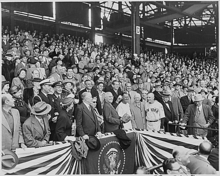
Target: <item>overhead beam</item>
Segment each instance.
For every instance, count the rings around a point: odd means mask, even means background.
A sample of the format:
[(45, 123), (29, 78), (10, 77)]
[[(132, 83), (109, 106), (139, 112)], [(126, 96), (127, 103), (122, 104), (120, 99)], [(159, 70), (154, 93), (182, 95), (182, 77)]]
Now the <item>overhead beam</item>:
[[(204, 22), (208, 23), (212, 25), (214, 25), (214, 24), (202, 19), (202, 18), (196, 15), (185, 12), (187, 9), (186, 9), (183, 11), (182, 11), (178, 8), (164, 5), (161, 3), (156, 2), (154, 1), (150, 1), (150, 3), (163, 8), (167, 9), (182, 15), (183, 16), (187, 16), (192, 17)], [(204, 6), (201, 6), (204, 8), (208, 6), (209, 4), (210, 6), (210, 1), (208, 4), (204, 4)]]

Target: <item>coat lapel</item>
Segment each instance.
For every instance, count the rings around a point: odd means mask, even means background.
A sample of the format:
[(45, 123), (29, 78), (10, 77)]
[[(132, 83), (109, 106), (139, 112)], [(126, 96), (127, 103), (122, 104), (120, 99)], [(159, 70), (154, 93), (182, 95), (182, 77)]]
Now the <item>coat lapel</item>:
[(17, 122), (17, 113), (14, 112), (16, 111), (11, 110), (12, 115), (14, 122), (14, 133), (16, 128)]
[(4, 115), (4, 113), (2, 113), (2, 125), (6, 127), (6, 129), (8, 129), (11, 134), (11, 130), (6, 119)]
[[(88, 110), (87, 106), (84, 103), (82, 103), (83, 104), (83, 109), (87, 115), (95, 122), (95, 120), (94, 117), (92, 116), (92, 110), (91, 110), (91, 112)], [(92, 109), (92, 108), (91, 109)]]

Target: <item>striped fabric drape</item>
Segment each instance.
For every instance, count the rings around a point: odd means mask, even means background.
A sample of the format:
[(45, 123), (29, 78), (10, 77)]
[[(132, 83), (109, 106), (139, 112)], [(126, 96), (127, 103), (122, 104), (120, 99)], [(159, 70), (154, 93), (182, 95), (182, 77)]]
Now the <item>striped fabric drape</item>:
[[(190, 149), (194, 149), (197, 150), (199, 145), (203, 140), (204, 142), (204, 138), (199, 137), (189, 136), (187, 137), (183, 135), (177, 136), (176, 134), (172, 133), (166, 133), (166, 136), (163, 132), (141, 131), (136, 131), (136, 140), (135, 151), (136, 155), (135, 162), (136, 168), (139, 166), (145, 166), (148, 168), (158, 165), (162, 163), (164, 159), (168, 158), (172, 158), (172, 151), (174, 147), (178, 146), (182, 146)], [(163, 174), (163, 170), (162, 167), (161, 167), (153, 171), (157, 174)]]
[[(85, 174), (85, 165), (83, 161), (77, 161), (72, 157), (71, 144), (69, 143), (62, 143), (60, 144), (46, 147), (38, 148), (24, 152), (16, 152), (19, 158), (19, 162), (16, 167), (10, 170), (2, 170), (3, 174), (10, 175), (22, 175), (26, 174), (31, 175), (37, 175), (39, 174), (44, 175), (48, 175), (81, 174)], [(164, 159), (172, 157), (172, 149), (176, 146), (183, 146), (190, 149), (197, 149), (198, 145), (205, 139), (202, 138), (190, 136), (187, 137), (183, 135), (178, 137), (176, 134), (166, 133), (167, 134), (157, 132), (147, 131), (127, 130), (127, 133), (135, 133), (134, 137), (135, 143), (135, 154), (134, 161), (129, 160), (130, 162), (134, 162), (135, 168), (142, 166), (151, 167), (162, 163)], [(100, 139), (101, 143), (105, 142), (107, 138), (114, 136), (114, 134), (109, 134)], [(162, 173), (162, 168), (155, 169), (155, 173)], [(97, 156), (101, 154), (98, 151)]]

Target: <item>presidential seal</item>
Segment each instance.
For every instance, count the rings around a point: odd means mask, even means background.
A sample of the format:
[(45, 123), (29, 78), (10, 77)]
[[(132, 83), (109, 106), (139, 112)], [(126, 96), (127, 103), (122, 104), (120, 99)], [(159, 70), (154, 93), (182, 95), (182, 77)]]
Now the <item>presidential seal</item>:
[(107, 143), (100, 152), (98, 159), (98, 170), (99, 174), (122, 174), (124, 169), (125, 161), (125, 153), (123, 149), (120, 146), (119, 142), (115, 141), (110, 141), (112, 142)]

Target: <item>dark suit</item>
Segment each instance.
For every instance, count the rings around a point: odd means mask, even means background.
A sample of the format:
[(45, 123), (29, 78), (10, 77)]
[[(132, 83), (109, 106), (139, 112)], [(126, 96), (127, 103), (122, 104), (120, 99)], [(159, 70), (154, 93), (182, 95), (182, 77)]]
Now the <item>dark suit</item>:
[(160, 103), (162, 104), (163, 100), (161, 94), (157, 91), (155, 90), (153, 93), (155, 97), (155, 101), (156, 100)]
[[(195, 104), (190, 104), (186, 110), (186, 111), (183, 118), (183, 123), (187, 124), (187, 121), (190, 126), (192, 126), (193, 125), (195, 121), (196, 109), (197, 108)], [(212, 112), (211, 108), (207, 105), (204, 105), (203, 103), (202, 107), (205, 119), (208, 124), (208, 121), (211, 125), (214, 120), (215, 119)], [(192, 135), (194, 130), (192, 128), (188, 128), (188, 134), (191, 135)]]
[[(100, 115), (101, 114), (102, 114), (101, 102), (99, 96), (98, 91), (93, 87), (90, 92), (92, 96), (92, 98), (96, 97), (97, 99), (97, 103), (96, 107)], [(82, 93), (87, 92), (87, 91), (88, 90), (84, 89), (80, 91), (79, 94), (79, 104), (83, 103), (82, 102), (82, 98), (81, 97)]]
[(23, 132), (25, 144), (28, 146), (26, 147), (42, 147), (44, 146), (42, 142), (44, 140), (49, 141), (50, 135), (50, 130), (48, 122), (48, 118), (47, 116), (43, 117), (43, 118), (44, 123), (45, 127), (44, 131), (41, 125), (34, 115), (31, 115), (30, 118), (29, 118), (24, 122), (23, 127)]
[(213, 148), (208, 158), (208, 160), (213, 167), (218, 171), (219, 171), (219, 148)]
[(61, 110), (59, 113), (59, 114), (56, 125), (55, 132), (55, 141), (64, 141), (64, 140), (66, 136), (70, 136), (71, 135), (72, 125), (70, 118), (68, 114), (65, 110)]
[(112, 87), (110, 90), (110, 92), (111, 92), (113, 96), (113, 100), (112, 104), (114, 108), (116, 108), (118, 104), (117, 105), (116, 101), (120, 94), (122, 97), (123, 92), (122, 92), (120, 87), (117, 91), (116, 93), (113, 89)]
[(59, 98), (56, 94), (54, 94), (52, 95), (54, 100), (54, 105), (55, 109), (59, 112), (62, 110), (61, 105), (60, 103), (62, 102), (60, 101), (66, 97), (66, 95), (62, 93)]
[[(172, 102), (170, 101), (166, 102), (168, 103), (168, 106), (167, 105), (164, 101), (161, 104), (163, 105), (164, 113), (166, 118), (161, 119), (161, 125), (164, 125), (165, 128), (165, 132), (170, 132), (174, 133), (175, 131), (175, 126), (171, 125), (170, 124), (168, 128), (167, 126), (169, 121), (173, 122), (174, 120), (178, 120), (177, 119), (174, 113)], [(169, 106), (169, 109), (168, 107)]]
[(84, 103), (82, 103), (78, 105), (76, 109), (76, 135), (78, 136), (82, 136), (87, 135), (92, 136), (96, 135), (96, 133), (101, 131), (96, 115), (92, 107), (91, 108), (91, 112)]
[(191, 102), (188, 97), (189, 96), (184, 96), (180, 98), (180, 101), (184, 112), (184, 114), (187, 108), (190, 104), (194, 104), (193, 103), (192, 99)]
[(104, 102), (103, 110), (104, 124), (104, 128), (105, 132), (112, 132), (118, 129), (119, 129), (120, 122), (119, 118), (120, 118), (116, 110), (110, 103), (106, 102)]
[(8, 53), (6, 52), (10, 49), (10, 45), (9, 41), (3, 42), (2, 40), (2, 45), (3, 53)]
[(39, 95), (34, 97), (34, 104), (38, 103), (36, 102), (44, 101), (46, 103), (51, 105), (51, 111), (48, 113), (52, 116), (51, 117), (49, 121), (50, 128), (51, 132), (50, 139), (51, 140), (53, 141), (54, 139), (55, 131), (56, 123), (52, 122), (52, 118), (55, 116), (54, 113), (59, 111), (56, 109), (55, 108), (55, 102), (53, 97), (54, 96), (49, 94), (46, 96), (41, 92), (40, 91)]

